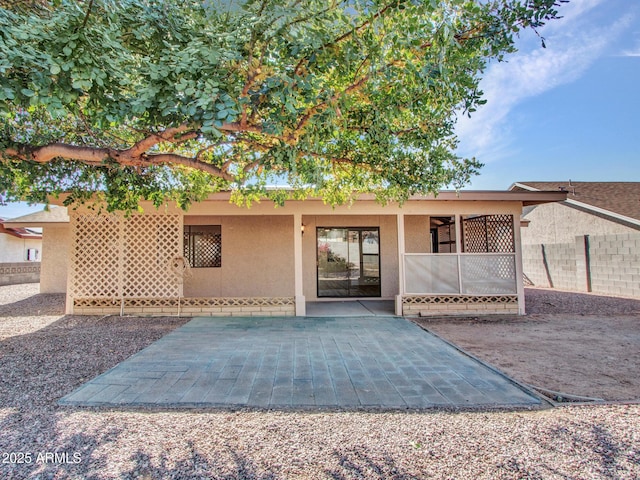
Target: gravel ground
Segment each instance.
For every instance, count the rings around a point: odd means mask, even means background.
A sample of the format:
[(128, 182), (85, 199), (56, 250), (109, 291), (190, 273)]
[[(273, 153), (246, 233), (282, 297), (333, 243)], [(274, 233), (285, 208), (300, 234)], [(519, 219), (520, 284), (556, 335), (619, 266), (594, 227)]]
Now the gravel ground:
[(555, 290), (544, 288), (525, 288), (525, 295), (526, 311), (527, 315), (549, 314), (596, 315), (604, 316), (640, 314), (640, 300), (636, 299), (606, 296), (589, 293), (581, 293)]
[(589, 294), (528, 288), (525, 292), (528, 316), (524, 317), (504, 316), (461, 318), (415, 319), (414, 321), (459, 346), (468, 352), (497, 367), (520, 381), (549, 390), (580, 396), (600, 398), (610, 401), (640, 401), (640, 300), (626, 299)]
[(471, 478), (476, 479), (581, 479), (640, 478), (640, 405), (576, 406), (529, 412), (454, 412), (434, 411), (378, 412), (320, 411), (316, 412), (227, 410), (188, 411), (118, 410), (65, 408), (55, 405), (58, 398), (187, 321), (171, 317), (147, 319), (134, 318), (62, 316), (62, 297), (34, 295), (38, 286), (0, 287), (0, 479), (186, 479), (195, 478), (250, 479), (302, 478), (357, 479)]

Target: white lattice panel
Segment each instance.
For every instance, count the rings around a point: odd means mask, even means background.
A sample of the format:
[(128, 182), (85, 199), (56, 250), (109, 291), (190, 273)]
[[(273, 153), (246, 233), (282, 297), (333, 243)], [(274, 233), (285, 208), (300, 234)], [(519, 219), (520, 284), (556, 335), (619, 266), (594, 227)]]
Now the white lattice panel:
[(181, 246), (182, 226), (179, 215), (135, 215), (127, 218), (117, 215), (102, 215), (78, 214), (72, 216), (72, 238), (71, 281), (70, 292), (73, 298), (120, 298), (143, 297), (177, 297), (181, 294), (179, 281), (169, 267), (170, 260), (182, 255)]
[(121, 218), (115, 215), (72, 215), (72, 233), (73, 231), (71, 258), (71, 285), (70, 292), (73, 297), (120, 297), (122, 292), (119, 283), (119, 260), (121, 256)]
[(125, 220), (124, 237), (124, 276), (123, 297), (176, 297), (180, 294), (179, 285), (169, 267), (171, 260), (182, 255), (180, 239), (182, 234), (178, 215), (135, 215)]
[(461, 305), (474, 304), (517, 304), (517, 295), (476, 296), (470, 295), (445, 295), (417, 296), (407, 295), (403, 297), (403, 304), (408, 305), (419, 304)]

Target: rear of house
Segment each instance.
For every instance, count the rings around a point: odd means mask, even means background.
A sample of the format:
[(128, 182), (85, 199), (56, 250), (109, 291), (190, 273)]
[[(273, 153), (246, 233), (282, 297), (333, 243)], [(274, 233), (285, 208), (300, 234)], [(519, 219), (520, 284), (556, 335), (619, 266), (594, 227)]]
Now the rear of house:
[(305, 315), (307, 302), (370, 299), (394, 300), (398, 315), (524, 313), (520, 232), (520, 215), (524, 205), (561, 200), (567, 195), (559, 192), (442, 192), (436, 197), (413, 197), (402, 205), (394, 204), (383, 206), (364, 196), (349, 206), (330, 207), (319, 200), (289, 201), (281, 208), (266, 200), (247, 209), (229, 203), (230, 194), (216, 194), (185, 212), (169, 207), (159, 210), (143, 204), (144, 213), (127, 216), (100, 214), (81, 208), (70, 212), (66, 278), (58, 277), (67, 292), (67, 312), (79, 314), (216, 315), (264, 316), (269, 315)]

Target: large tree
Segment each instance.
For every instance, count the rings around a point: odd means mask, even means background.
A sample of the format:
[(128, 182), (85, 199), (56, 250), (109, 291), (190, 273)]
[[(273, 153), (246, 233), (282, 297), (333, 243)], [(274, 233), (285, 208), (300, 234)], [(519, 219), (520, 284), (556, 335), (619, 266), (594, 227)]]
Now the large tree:
[[(558, 0), (150, 0), (20, 0), (0, 3), (0, 200), (46, 201), (47, 195), (69, 191), (69, 201), (82, 201), (93, 196), (106, 200), (109, 209), (133, 209), (142, 197), (159, 204), (173, 197), (184, 207), (214, 191), (231, 190), (240, 203), (266, 194), (281, 202), (289, 196), (317, 195), (332, 203), (346, 202), (359, 192), (373, 192), (381, 200), (404, 200), (409, 194), (433, 192), (446, 185), (462, 187), (481, 166), (477, 161), (456, 156), (455, 117), (472, 112), (484, 101), (477, 85), (487, 63), (514, 51), (514, 37), (523, 27), (536, 29), (557, 15)], [(265, 188), (272, 183), (289, 184), (295, 193)]]

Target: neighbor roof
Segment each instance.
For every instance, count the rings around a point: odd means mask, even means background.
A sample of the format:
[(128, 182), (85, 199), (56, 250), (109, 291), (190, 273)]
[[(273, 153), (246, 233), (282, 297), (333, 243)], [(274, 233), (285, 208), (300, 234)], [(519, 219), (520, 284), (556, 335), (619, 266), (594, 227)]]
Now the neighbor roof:
[(8, 234), (9, 235), (24, 239), (41, 239), (42, 237), (41, 232), (36, 231), (26, 228), (5, 228), (3, 224), (5, 220), (2, 218), (0, 218), (0, 233)]
[(41, 226), (45, 224), (69, 223), (69, 217), (66, 208), (53, 206), (47, 211), (45, 210), (18, 217), (12, 219), (0, 221), (6, 228), (16, 229), (17, 228), (35, 226)]
[(514, 183), (509, 189), (513, 191), (567, 191), (567, 204), (576, 206), (602, 214), (609, 214), (613, 217), (623, 220), (630, 220), (634, 223), (640, 222), (640, 182), (592, 182), (558, 181), (552, 182), (526, 181)]

